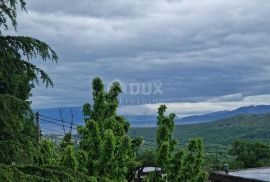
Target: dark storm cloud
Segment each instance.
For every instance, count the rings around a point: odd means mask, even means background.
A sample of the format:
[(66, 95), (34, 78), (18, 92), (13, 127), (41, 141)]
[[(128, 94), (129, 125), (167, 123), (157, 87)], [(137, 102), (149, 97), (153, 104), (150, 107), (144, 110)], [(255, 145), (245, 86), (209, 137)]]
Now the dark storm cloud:
[(118, 17), (124, 18), (137, 15), (144, 13), (141, 9), (144, 9), (146, 5), (151, 7), (152, 1), (144, 2), (140, 0), (117, 0), (113, 1), (109, 0), (82, 0), (76, 2), (72, 0), (60, 0), (62, 1), (47, 0), (46, 3), (42, 3), (41, 1), (31, 0), (27, 2), (29, 2), (29, 9), (40, 12), (45, 13), (63, 13), (75, 15), (100, 17), (111, 18), (120, 18)]
[[(270, 56), (269, 52), (270, 44), (270, 25), (269, 14), (270, 2), (263, 0), (207, 0), (203, 1), (191, 0), (173, 1), (153, 0), (83, 0), (76, 2), (69, 0), (54, 1), (50, 0), (29, 0), (28, 5), (28, 14), (21, 14), (19, 21), (19, 33), (36, 37), (46, 41), (58, 52), (60, 58), (59, 65), (38, 63), (49, 72), (55, 83), (55, 88), (45, 90), (41, 87), (34, 91), (33, 103), (34, 107), (48, 107), (68, 105), (80, 105), (85, 102), (90, 94), (90, 80), (95, 76), (101, 76), (108, 83), (117, 78), (125, 83), (142, 82), (163, 82), (163, 95), (157, 97), (167, 102), (200, 102), (226, 95), (241, 93), (243, 97), (255, 95), (266, 95), (270, 93)], [(121, 95), (126, 99), (133, 96)]]

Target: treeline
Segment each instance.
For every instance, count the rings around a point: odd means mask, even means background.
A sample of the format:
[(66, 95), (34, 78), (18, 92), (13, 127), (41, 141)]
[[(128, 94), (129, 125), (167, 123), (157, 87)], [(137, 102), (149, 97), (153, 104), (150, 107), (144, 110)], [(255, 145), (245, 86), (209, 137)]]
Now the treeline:
[(270, 145), (259, 141), (254, 141), (236, 140), (232, 145), (231, 149), (229, 150), (229, 154), (233, 156), (234, 160), (230, 162), (231, 166), (234, 168), (238, 169), (259, 167), (270, 166)]

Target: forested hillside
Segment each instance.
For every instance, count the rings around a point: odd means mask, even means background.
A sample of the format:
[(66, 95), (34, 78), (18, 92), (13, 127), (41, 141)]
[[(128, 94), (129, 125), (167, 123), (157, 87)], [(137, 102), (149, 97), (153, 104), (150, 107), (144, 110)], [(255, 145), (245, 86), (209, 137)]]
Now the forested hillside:
[[(214, 122), (198, 124), (186, 125), (179, 125), (175, 126), (174, 134), (175, 138), (183, 144), (187, 143), (188, 139), (194, 137), (203, 137), (204, 141), (206, 147), (218, 146), (227, 147), (234, 141), (238, 139), (249, 140), (260, 140), (265, 142), (270, 143), (270, 114), (263, 115), (240, 115), (232, 117), (227, 119), (219, 120)], [(131, 128), (130, 133), (131, 136), (142, 136), (150, 140), (155, 138), (156, 128)]]

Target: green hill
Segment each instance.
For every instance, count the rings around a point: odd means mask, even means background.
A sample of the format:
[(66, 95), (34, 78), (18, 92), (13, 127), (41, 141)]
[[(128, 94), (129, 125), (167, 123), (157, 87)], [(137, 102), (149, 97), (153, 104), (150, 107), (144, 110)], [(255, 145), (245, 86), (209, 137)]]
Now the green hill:
[[(185, 125), (179, 125), (175, 126), (174, 137), (184, 145), (191, 138), (198, 137), (202, 137), (205, 143), (206, 151), (228, 148), (232, 142), (238, 139), (251, 140), (260, 140), (265, 142), (270, 143), (270, 114), (265, 114), (263, 115), (240, 115), (229, 118), (208, 123), (197, 124)], [(130, 136), (142, 136), (148, 141), (145, 141), (145, 147), (154, 147), (155, 142), (151, 140), (155, 140), (156, 128), (130, 128)]]

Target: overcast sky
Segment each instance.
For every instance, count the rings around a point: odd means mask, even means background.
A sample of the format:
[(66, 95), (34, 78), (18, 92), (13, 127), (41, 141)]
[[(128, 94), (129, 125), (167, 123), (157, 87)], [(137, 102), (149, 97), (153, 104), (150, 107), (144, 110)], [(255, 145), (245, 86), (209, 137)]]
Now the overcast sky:
[[(270, 103), (270, 1), (266, 0), (78, 0), (28, 0), (27, 6), (28, 14), (20, 12), (18, 34), (32, 36), (48, 43), (55, 49), (59, 56), (59, 63), (42, 63), (38, 60), (33, 60), (34, 63), (40, 66), (49, 73), (54, 82), (54, 88), (46, 89), (42, 86), (35, 88), (31, 99), (35, 108), (41, 108), (71, 106), (79, 106), (86, 102), (91, 101), (91, 80), (96, 76), (100, 76), (107, 85), (114, 80), (119, 80), (127, 88), (126, 93), (121, 95), (122, 106), (120, 112), (134, 114), (154, 114), (159, 103), (168, 103), (169, 109), (180, 115), (198, 114), (227, 109), (233, 109), (245, 105)], [(152, 89), (150, 94), (141, 93), (131, 94), (131, 87), (135, 85), (141, 88), (146, 84), (148, 89)]]

